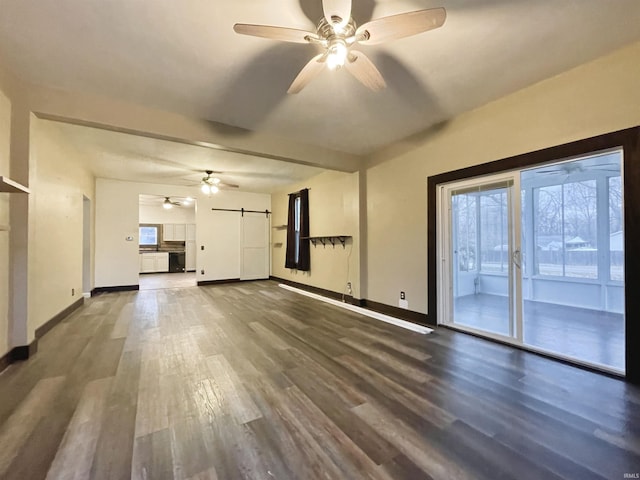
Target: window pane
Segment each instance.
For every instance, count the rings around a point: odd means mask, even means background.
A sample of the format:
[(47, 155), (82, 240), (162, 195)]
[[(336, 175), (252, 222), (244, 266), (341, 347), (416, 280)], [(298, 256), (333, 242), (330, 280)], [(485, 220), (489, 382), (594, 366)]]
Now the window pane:
[(610, 279), (617, 281), (624, 281), (624, 254), (623, 217), (622, 200), (623, 198), (621, 176), (609, 177), (609, 219)]
[(300, 242), (300, 228), (301, 220), (300, 222), (301, 198), (296, 196), (294, 203), (294, 210), (295, 224), (294, 228), (295, 232), (295, 261), (297, 264), (299, 260)]
[(476, 231), (477, 219), (476, 194), (459, 194), (452, 197), (452, 202), (455, 234), (454, 235), (454, 252), (457, 259), (457, 267), (459, 271), (472, 271), (476, 270)]
[(552, 275), (563, 276), (562, 218), (562, 187), (558, 184), (534, 189), (534, 235), (535, 241), (534, 264), (535, 274), (544, 275)]
[(563, 186), (564, 190), (564, 232), (565, 254), (565, 276), (583, 278), (598, 278), (597, 257), (597, 189), (595, 180), (579, 182), (567, 183)]
[(504, 189), (498, 193), (484, 192), (480, 197), (480, 235), (481, 261), (480, 270), (485, 273), (506, 273), (508, 270), (508, 258), (509, 254), (507, 204), (507, 196)]
[(157, 227), (139, 227), (139, 245), (158, 245), (157, 232), (158, 231)]

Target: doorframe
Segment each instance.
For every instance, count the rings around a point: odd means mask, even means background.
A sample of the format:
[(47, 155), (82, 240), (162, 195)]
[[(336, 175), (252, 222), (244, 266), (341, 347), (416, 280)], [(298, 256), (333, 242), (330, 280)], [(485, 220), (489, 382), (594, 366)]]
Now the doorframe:
[[(437, 206), (438, 185), (458, 180), (531, 167), (551, 162), (555, 162), (598, 152), (619, 148), (623, 149), (623, 169), (625, 252), (631, 252), (640, 242), (640, 125), (631, 128), (551, 147), (428, 177), (427, 182), (427, 245), (437, 246), (438, 241)], [(640, 322), (632, 320), (640, 317), (640, 296), (633, 293), (640, 291), (640, 276), (635, 272), (640, 272), (640, 255), (625, 255), (625, 377), (628, 381), (640, 384)], [(427, 266), (428, 324), (438, 324), (438, 264), (437, 248), (428, 248)], [(546, 356), (552, 356), (545, 352), (538, 352)]]
[[(513, 260), (514, 251), (520, 250), (520, 237), (521, 227), (516, 214), (520, 209), (520, 197), (514, 193), (520, 190), (519, 175), (514, 172), (502, 172), (495, 174), (458, 180), (437, 185), (437, 212), (438, 232), (436, 244), (437, 250), (438, 280), (440, 284), (449, 288), (440, 290), (438, 305), (438, 324), (463, 330), (467, 330), (504, 341), (509, 341), (514, 338), (522, 342), (522, 292), (518, 289), (521, 285), (521, 272), (516, 270)], [(453, 289), (455, 277), (453, 256), (451, 251), (454, 232), (451, 220), (452, 214), (451, 199), (454, 190), (471, 190), (475, 187), (506, 188), (507, 197), (509, 248), (507, 255), (509, 262), (508, 276), (509, 310), (509, 335), (503, 335), (456, 324), (453, 318), (453, 306), (454, 298)], [(477, 252), (475, 261), (479, 262), (479, 252)]]

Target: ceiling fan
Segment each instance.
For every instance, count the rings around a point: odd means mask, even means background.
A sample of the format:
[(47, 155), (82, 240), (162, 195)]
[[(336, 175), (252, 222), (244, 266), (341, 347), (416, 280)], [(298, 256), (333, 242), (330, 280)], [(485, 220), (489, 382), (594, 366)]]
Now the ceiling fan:
[(308, 43), (322, 47), (325, 51), (312, 58), (303, 68), (289, 87), (287, 93), (294, 94), (299, 92), (326, 67), (332, 70), (343, 67), (364, 85), (374, 91), (379, 91), (386, 87), (386, 83), (378, 70), (365, 54), (352, 48), (357, 44), (373, 45), (414, 35), (441, 27), (446, 19), (446, 12), (444, 8), (436, 8), (414, 11), (375, 19), (358, 27), (351, 16), (351, 0), (323, 0), (324, 17), (319, 21), (315, 33), (292, 28), (274, 26), (237, 23), (233, 27), (236, 33), (296, 43)]
[(239, 188), (239, 185), (222, 182), (220, 178), (212, 176), (215, 172), (212, 170), (205, 170), (206, 175), (202, 178), (201, 183), (201, 190), (205, 195), (214, 194), (218, 192), (220, 188)]
[(580, 173), (596, 171), (616, 173), (620, 173), (620, 165), (613, 163), (601, 163), (589, 165), (584, 165), (578, 162), (568, 162), (564, 163), (558, 164), (546, 169), (538, 169), (532, 170), (538, 174), (543, 174), (552, 175), (561, 174), (570, 175)]
[(165, 200), (163, 201), (163, 205), (162, 205), (164, 209), (170, 209), (174, 206), (180, 206), (183, 204), (180, 202), (171, 200), (170, 197), (165, 197)]

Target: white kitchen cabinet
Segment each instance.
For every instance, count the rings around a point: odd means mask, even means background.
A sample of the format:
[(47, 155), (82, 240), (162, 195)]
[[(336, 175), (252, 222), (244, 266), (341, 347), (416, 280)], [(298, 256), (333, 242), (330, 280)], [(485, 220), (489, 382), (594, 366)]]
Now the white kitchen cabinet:
[(174, 224), (163, 224), (162, 234), (162, 239), (165, 241), (173, 241), (174, 239), (175, 233)]
[(163, 224), (163, 241), (185, 241), (186, 237), (186, 224)]
[(186, 224), (174, 224), (174, 241), (185, 241), (186, 237)]
[(185, 271), (196, 271), (196, 244), (195, 240), (192, 241), (188, 240), (185, 243)]
[(140, 273), (145, 273), (168, 272), (168, 252), (149, 252), (147, 253), (140, 253)]
[(195, 241), (196, 239), (196, 225), (194, 224), (186, 224), (186, 241)]

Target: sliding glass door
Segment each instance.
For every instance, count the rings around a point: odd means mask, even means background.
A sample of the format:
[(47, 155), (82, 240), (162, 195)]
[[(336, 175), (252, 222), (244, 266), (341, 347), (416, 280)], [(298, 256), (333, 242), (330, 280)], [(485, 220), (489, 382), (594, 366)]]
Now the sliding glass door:
[(513, 172), (441, 185), (438, 192), (439, 210), (439, 288), (438, 317), (440, 322), (449, 326), (615, 372), (624, 373), (624, 272), (622, 150), (614, 150)]
[(520, 249), (517, 218), (513, 215), (514, 205), (519, 200), (514, 194), (517, 178), (513, 176), (499, 176), (476, 181), (456, 183), (443, 190), (448, 211), (447, 222), (450, 235), (446, 253), (443, 257), (447, 263), (447, 270), (450, 286), (448, 302), (448, 323), (476, 332), (483, 332), (490, 336), (503, 337), (518, 337), (519, 328), (518, 291), (514, 286), (519, 285), (518, 258)]

